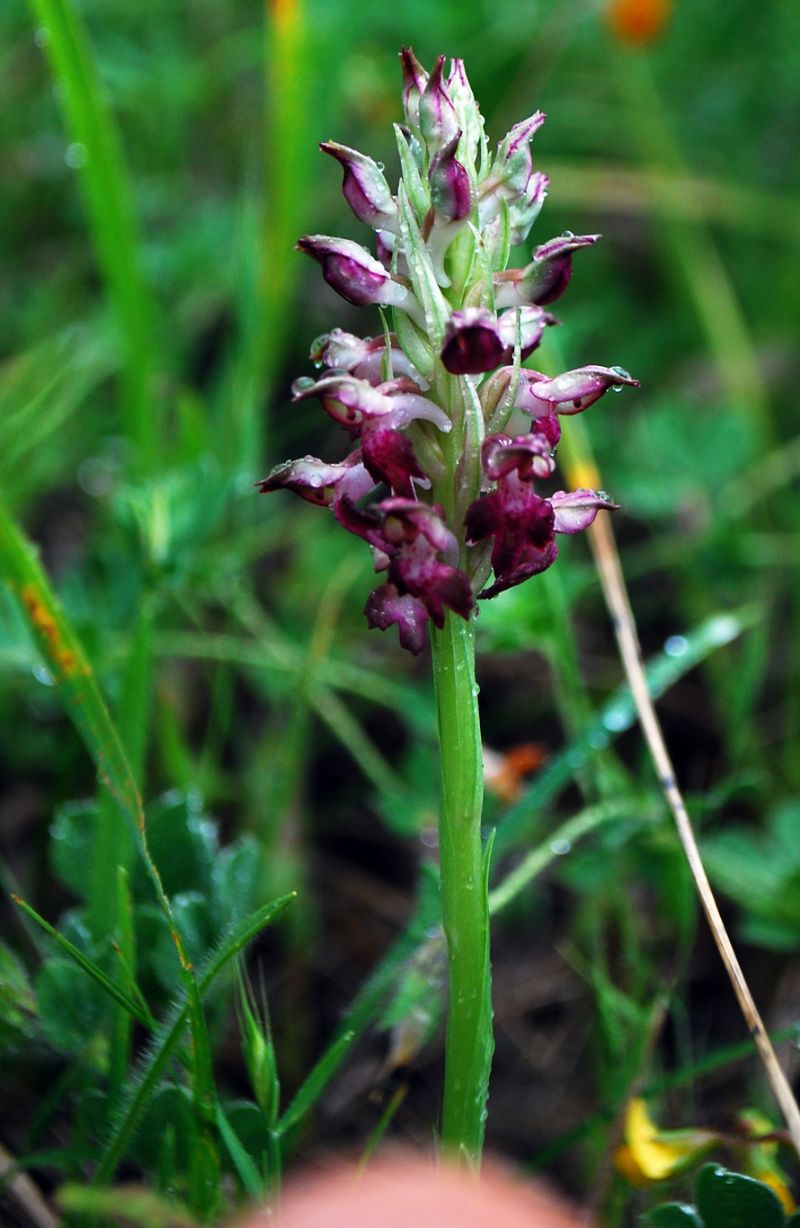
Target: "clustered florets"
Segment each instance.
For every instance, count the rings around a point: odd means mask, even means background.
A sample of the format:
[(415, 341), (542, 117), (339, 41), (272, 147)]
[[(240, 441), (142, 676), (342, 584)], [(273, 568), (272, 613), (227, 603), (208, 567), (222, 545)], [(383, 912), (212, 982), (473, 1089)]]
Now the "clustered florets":
[(402, 177), (393, 195), (380, 165), (361, 153), (329, 140), (320, 146), (344, 168), (343, 193), (357, 218), (375, 230), (376, 256), (352, 240), (319, 235), (301, 237), (297, 247), (319, 262), (325, 281), (350, 303), (385, 308), (383, 336), (363, 339), (336, 328), (313, 343), (311, 358), (323, 374), (294, 382), (294, 401), (314, 396), (357, 445), (342, 461), (331, 464), (310, 456), (278, 466), (258, 486), (263, 492), (286, 487), (311, 502), (329, 506), (340, 525), (368, 542), (386, 582), (370, 593), (365, 610), (370, 627), (397, 626), (401, 644), (416, 654), (424, 647), (428, 620), (441, 629), (447, 608), (467, 620), (477, 597), (490, 598), (551, 566), (557, 555), (556, 533), (576, 533), (593, 522), (598, 510), (616, 507), (603, 492), (584, 490), (538, 495), (533, 482), (552, 477), (561, 416), (582, 412), (609, 389), (638, 383), (619, 367), (588, 366), (553, 377), (520, 366), (557, 320), (544, 308), (560, 297), (571, 280), (573, 252), (593, 244), (599, 236), (566, 233), (535, 248), (527, 266), (507, 269), (512, 246), (524, 242), (542, 206), (549, 180), (533, 166), (530, 141), (546, 117), (540, 112), (514, 126), (492, 155), (462, 61), (454, 60), (446, 78), (443, 55), (428, 75), (410, 50), (402, 50), (404, 126), (395, 126)]

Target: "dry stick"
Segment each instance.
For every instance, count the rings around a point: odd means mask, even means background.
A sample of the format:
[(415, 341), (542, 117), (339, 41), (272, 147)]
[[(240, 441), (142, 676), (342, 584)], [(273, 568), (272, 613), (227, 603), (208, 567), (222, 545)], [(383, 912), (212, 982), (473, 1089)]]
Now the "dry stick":
[(677, 784), (674, 769), (648, 689), (638, 636), (612, 528), (608, 517), (600, 516), (590, 528), (590, 541), (606, 602), (610, 612), (621, 657), (642, 730), (661, 785), (677, 826), (678, 834), (715, 941), (763, 1065), (773, 1093), (786, 1121), (793, 1144), (800, 1155), (800, 1110), (776, 1054), (754, 1001), (716, 903), (701, 857), (682, 794)]

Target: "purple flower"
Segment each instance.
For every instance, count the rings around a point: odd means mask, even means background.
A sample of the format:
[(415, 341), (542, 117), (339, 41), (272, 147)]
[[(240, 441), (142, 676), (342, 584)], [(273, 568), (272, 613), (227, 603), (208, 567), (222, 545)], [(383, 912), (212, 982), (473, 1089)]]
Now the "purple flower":
[(264, 494), (277, 489), (289, 489), (307, 501), (329, 507), (344, 496), (354, 502), (376, 487), (375, 482), (362, 462), (362, 450), (357, 449), (341, 462), (331, 464), (310, 456), (284, 463), (275, 467), (268, 476), (257, 484), (257, 489)]
[(623, 368), (592, 365), (566, 372), (551, 378), (530, 370), (522, 371), (514, 406), (536, 418), (550, 416), (554, 410), (561, 415), (571, 415), (584, 411), (610, 389), (620, 390), (623, 385), (639, 387), (639, 381), (633, 378)]
[[(443, 520), (443, 508), (419, 503), (410, 499), (393, 497), (361, 510), (346, 498), (336, 503), (334, 510), (337, 520), (349, 531), (361, 537), (372, 546), (377, 555), (376, 570), (386, 570), (388, 584), (372, 594), (367, 606), (370, 625), (384, 629), (393, 623), (404, 623), (408, 635), (408, 626), (419, 628), (421, 611), (406, 603), (398, 610), (392, 590), (400, 597), (408, 595), (420, 602), (436, 626), (443, 628), (446, 606), (465, 619), (470, 614), (474, 601), (468, 577), (456, 565), (458, 557), (458, 541)], [(411, 649), (419, 652), (421, 645)]]
[(549, 476), (547, 440), (534, 433), (523, 437), (491, 436), (484, 441), (482, 452), (483, 469), (488, 478), (497, 481), (497, 489), (473, 502), (468, 509), (465, 520), (468, 542), (476, 543), (488, 537), (494, 537), (491, 559), (496, 582), (479, 595), (484, 599), (489, 598), (547, 569), (557, 558), (556, 532), (575, 533), (591, 524), (599, 510), (617, 508), (604, 493), (591, 491), (557, 492), (546, 500), (535, 494), (533, 476)]
[[(314, 340), (309, 356), (312, 362), (350, 374), (357, 378), (363, 379), (375, 386), (383, 381), (383, 363), (386, 352), (385, 337), (361, 338), (336, 328)], [(390, 333), (390, 363), (393, 376), (409, 376), (423, 391), (428, 387), (426, 382), (396, 343), (396, 338)]]
[(454, 375), (476, 374), (493, 370), (502, 362), (506, 348), (499, 332), (497, 317), (485, 308), (475, 307), (453, 312), (447, 325), (441, 355), (441, 359), (446, 369)]
[(449, 431), (452, 425), (445, 411), (434, 402), (422, 396), (416, 384), (406, 377), (399, 377), (376, 386), (347, 374), (329, 374), (317, 380), (301, 379), (293, 384), (294, 401), (318, 395), (328, 415), (354, 434), (360, 433), (365, 423), (379, 421), (396, 429), (405, 427), (416, 418), (432, 422), (441, 431)]
[(320, 149), (338, 160), (344, 169), (342, 192), (357, 218), (373, 228), (399, 232), (397, 205), (380, 167), (374, 160), (357, 151), (333, 141), (320, 142)]
[(321, 263), (324, 280), (345, 299), (356, 306), (375, 304), (402, 308), (415, 318), (422, 318), (419, 306), (410, 291), (391, 276), (384, 266), (359, 244), (349, 240), (321, 235), (303, 236), (297, 243), (297, 248)]
[(400, 645), (417, 656), (423, 651), (426, 641), (426, 627), (429, 620), (428, 610), (423, 602), (407, 593), (401, 596), (394, 584), (384, 584), (371, 591), (364, 608), (368, 626), (373, 629), (387, 630), (391, 625), (397, 625)]
[(522, 360), (537, 348), (546, 326), (557, 323), (556, 318), (534, 304), (520, 308), (508, 310), (499, 317), (485, 308), (475, 307), (453, 312), (446, 328), (441, 358), (446, 369), (454, 374), (476, 374), (495, 370), (498, 366), (512, 362), (519, 324)]
[(596, 242), (600, 235), (577, 236), (567, 233), (535, 249), (531, 263), (521, 269), (509, 270), (494, 274), (495, 303), (498, 308), (533, 304), (544, 305), (557, 300), (567, 288), (572, 276), (572, 252)]

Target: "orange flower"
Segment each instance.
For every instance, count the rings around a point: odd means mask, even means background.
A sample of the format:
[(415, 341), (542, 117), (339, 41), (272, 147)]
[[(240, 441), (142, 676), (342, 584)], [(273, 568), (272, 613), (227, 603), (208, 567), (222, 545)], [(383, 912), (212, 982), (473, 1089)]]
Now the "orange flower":
[(606, 19), (613, 34), (622, 42), (634, 45), (643, 45), (659, 38), (664, 31), (671, 9), (671, 0), (609, 0), (606, 10)]

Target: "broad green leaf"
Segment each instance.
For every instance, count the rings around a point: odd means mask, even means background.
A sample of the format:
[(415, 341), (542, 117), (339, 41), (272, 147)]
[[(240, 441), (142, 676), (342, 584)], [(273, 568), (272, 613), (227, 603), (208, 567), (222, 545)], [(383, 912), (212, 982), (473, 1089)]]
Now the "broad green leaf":
[(704, 1228), (703, 1222), (695, 1208), (687, 1204), (671, 1203), (666, 1203), (648, 1212), (646, 1223), (653, 1228)]
[(107, 1001), (98, 985), (81, 969), (73, 963), (61, 958), (54, 958), (45, 962), (36, 977), (36, 998), (43, 1033), (48, 1041), (60, 1052), (72, 1054), (82, 1051), (95, 1034), (107, 1023), (109, 1014)]
[(752, 1178), (733, 1172), (714, 1164), (708, 1164), (701, 1168), (695, 1180), (695, 1198), (698, 1210), (706, 1228), (784, 1228), (785, 1217), (780, 1201), (768, 1186)]

